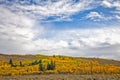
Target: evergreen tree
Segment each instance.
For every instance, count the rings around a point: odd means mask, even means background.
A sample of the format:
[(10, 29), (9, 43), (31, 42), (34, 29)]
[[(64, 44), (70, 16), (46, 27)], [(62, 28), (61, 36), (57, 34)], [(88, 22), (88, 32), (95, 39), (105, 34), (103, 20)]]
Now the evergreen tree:
[(44, 69), (42, 62), (42, 60), (40, 60), (39, 63), (39, 71), (43, 71)]
[(20, 60), (20, 66), (23, 67), (24, 66)]
[(51, 61), (51, 70), (54, 70), (55, 68), (55, 61)]
[(55, 65), (55, 61), (52, 61), (51, 59), (51, 63), (48, 63), (47, 66), (47, 70), (54, 70), (56, 66)]
[(37, 61), (39, 60), (35, 60), (35, 61), (28, 65), (36, 65), (42, 62), (40, 61), (42, 60)]
[(42, 63), (42, 60), (40, 58), (39, 63)]
[(54, 58), (57, 56), (53, 55), (53, 59)]
[(92, 62), (90, 62), (90, 72), (92, 75), (92, 70), (93, 66)]
[(12, 67), (13, 66), (13, 62), (11, 58), (9, 61), (9, 63)]
[(51, 66), (48, 62), (47, 66), (47, 70), (51, 70)]
[(36, 59), (35, 61), (31, 63), (31, 65), (35, 65), (39, 63), (38, 62)]
[(51, 61), (51, 70), (54, 70), (54, 63), (55, 62)]
[(54, 70), (56, 68), (56, 64), (54, 60), (53, 67)]

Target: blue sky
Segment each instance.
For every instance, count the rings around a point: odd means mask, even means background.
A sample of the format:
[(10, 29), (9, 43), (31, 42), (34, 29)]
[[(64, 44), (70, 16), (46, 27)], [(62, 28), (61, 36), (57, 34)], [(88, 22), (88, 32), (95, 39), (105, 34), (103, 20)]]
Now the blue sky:
[(65, 55), (72, 56), (91, 57), (98, 57), (102, 58), (115, 59), (119, 60), (120, 54), (120, 22), (120, 1), (118, 0), (0, 0), (0, 36), (1, 34), (0, 41), (0, 47), (1, 53), (10, 54), (34, 54), (55, 55)]

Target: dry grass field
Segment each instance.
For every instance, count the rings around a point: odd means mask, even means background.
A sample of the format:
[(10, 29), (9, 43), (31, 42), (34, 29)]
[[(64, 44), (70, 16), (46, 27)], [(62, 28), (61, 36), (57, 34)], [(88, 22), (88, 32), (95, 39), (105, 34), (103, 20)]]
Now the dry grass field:
[(44, 74), (46, 75), (41, 74), (43, 75), (27, 75), (13, 76), (6, 76), (0, 77), (0, 80), (120, 80), (120, 75), (81, 75), (67, 74)]

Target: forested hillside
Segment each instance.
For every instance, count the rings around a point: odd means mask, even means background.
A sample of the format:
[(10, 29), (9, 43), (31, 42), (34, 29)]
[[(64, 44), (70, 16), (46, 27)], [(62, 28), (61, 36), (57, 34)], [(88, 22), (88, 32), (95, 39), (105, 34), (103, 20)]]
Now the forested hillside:
[(5, 55), (1, 54), (0, 57), (0, 74), (1, 76), (10, 75), (14, 76), (15, 75), (19, 75), (36, 74), (52, 74), (50, 73), (59, 74), (115, 74), (120, 75), (120, 61), (111, 60), (95, 58), (90, 58), (74, 57), (65, 56), (55, 55), (51, 56), (37, 55)]

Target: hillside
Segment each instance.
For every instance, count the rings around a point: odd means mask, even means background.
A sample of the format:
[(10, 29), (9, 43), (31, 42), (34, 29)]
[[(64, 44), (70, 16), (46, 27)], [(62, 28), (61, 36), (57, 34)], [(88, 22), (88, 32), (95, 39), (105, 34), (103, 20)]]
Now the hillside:
[[(37, 55), (6, 55), (6, 54), (0, 54), (0, 61), (9, 61), (9, 59), (18, 60), (18, 61), (22, 61), (22, 60), (34, 60), (39, 58), (36, 57)], [(74, 58), (75, 60), (81, 60), (81, 61), (98, 61), (100, 64), (113, 64), (113, 65), (117, 65), (120, 66), (120, 61), (117, 61), (118, 60), (102, 59), (102, 58), (85, 58), (85, 57), (71, 57), (71, 58)], [(38, 56), (40, 56), (45, 58), (48, 58), (49, 56), (44, 56), (44, 55), (38, 55)], [(67, 56), (60, 56), (58, 55), (57, 57), (67, 57)], [(50, 57), (52, 57), (50, 56)], [(68, 56), (69, 57), (69, 56)]]
[(91, 58), (75, 57), (64, 56), (56, 55), (51, 56), (37, 55), (10, 55), (0, 54), (0, 75), (14, 75), (37, 74), (52, 74), (50, 73), (59, 74), (57, 73), (62, 74), (120, 74), (120, 61), (112, 60), (103, 59), (97, 58)]
[(12, 55), (0, 54), (0, 60), (5, 61), (7, 61), (12, 58), (14, 60), (31, 60), (34, 59), (32, 60), (36, 59), (35, 55)]

